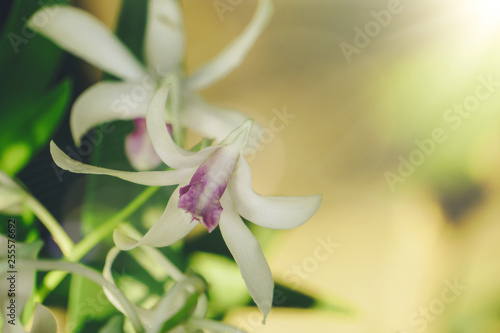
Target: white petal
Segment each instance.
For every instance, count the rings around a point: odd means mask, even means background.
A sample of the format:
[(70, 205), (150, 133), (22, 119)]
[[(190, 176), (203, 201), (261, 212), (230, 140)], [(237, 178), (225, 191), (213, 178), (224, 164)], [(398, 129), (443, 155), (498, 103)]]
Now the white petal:
[(230, 192), (233, 198), (238, 213), (246, 219), (261, 226), (274, 229), (288, 229), (300, 226), (311, 218), (319, 208), (322, 199), (322, 195), (317, 195), (294, 197), (262, 196), (258, 194), (252, 189), (251, 180), (251, 172), (248, 163), (242, 158), (240, 158), (235, 171), (229, 185)]
[[(241, 112), (215, 107), (208, 104), (198, 97), (193, 96), (187, 99), (185, 107), (181, 115), (181, 121), (182, 125), (206, 137), (214, 139), (218, 142), (222, 141), (229, 133), (242, 124), (249, 117)], [(262, 129), (257, 123), (254, 123), (249, 142), (253, 142), (258, 139)]]
[[(103, 270), (103, 277), (109, 282), (113, 285), (116, 286), (112, 273), (112, 266), (116, 258), (120, 252), (120, 250), (116, 248), (112, 248), (108, 253), (105, 260), (105, 264)], [(148, 325), (151, 323), (154, 312), (151, 310), (144, 309), (140, 307), (133, 304), (133, 308), (136, 312), (138, 314), (139, 318), (143, 325)], [(126, 316), (128, 315), (119, 299), (112, 293), (106, 288), (103, 288), (104, 293), (112, 305), (118, 310)]]
[(157, 247), (161, 247), (168, 246), (184, 238), (197, 224), (196, 222), (191, 222), (192, 219), (190, 214), (186, 213), (177, 207), (178, 203), (180, 185), (172, 194), (164, 212), (160, 218), (144, 236), (141, 240), (134, 240), (118, 229), (114, 231), (113, 238), (117, 247), (123, 250), (130, 250), (138, 246), (145, 245)]
[[(120, 252), (120, 250), (116, 248), (111, 248), (106, 256), (105, 263), (103, 270), (103, 277), (109, 282), (116, 286), (112, 273), (112, 266), (116, 258)], [(117, 298), (104, 287), (104, 291), (108, 299), (113, 306), (121, 312), (125, 313), (124, 309), (120, 302), (116, 299)]]
[(221, 79), (242, 63), (245, 57), (259, 36), (266, 26), (271, 16), (273, 9), (272, 4), (270, 0), (260, 0), (255, 13), (250, 23), (240, 35), (240, 36), (218, 55), (208, 63), (196, 71), (190, 78), (188, 83), (192, 89), (198, 90), (206, 87)]
[(51, 140), (50, 147), (51, 154), (56, 164), (61, 168), (74, 173), (95, 174), (107, 175), (117, 177), (134, 183), (151, 186), (162, 186), (175, 185), (180, 183), (184, 183), (190, 179), (196, 170), (197, 169), (188, 169), (165, 171), (133, 172), (120, 171), (88, 165), (72, 159), (59, 149), (55, 143)]
[(194, 276), (187, 277), (177, 283), (164, 294), (157, 304), (154, 310), (155, 314), (149, 332), (163, 332), (162, 328), (164, 324), (182, 309), (187, 302), (189, 296), (195, 293), (201, 293), (205, 288), (205, 282), (200, 277)]
[(76, 145), (79, 146), (81, 137), (85, 134), (92, 128), (102, 123), (117, 120), (127, 120), (146, 117), (147, 109), (152, 97), (155, 87), (144, 85), (137, 83), (115, 82), (100, 82), (85, 90), (76, 100), (72, 108), (70, 118), (70, 124), (72, 135)]
[(185, 37), (181, 9), (178, 1), (172, 0), (151, 0), (149, 1), (145, 43), (145, 57), (150, 70), (160, 77), (164, 77), (166, 73), (171, 72), (177, 68), (184, 55), (185, 43)]
[(58, 325), (56, 320), (54, 316), (50, 310), (44, 306), (40, 304), (36, 304), (33, 323), (31, 328), (30, 333), (58, 333)]
[(259, 245), (256, 239), (235, 211), (234, 207), (229, 195), (225, 194), (222, 199), (223, 210), (219, 224), (222, 235), (231, 253), (239, 267), (243, 278), (246, 284), (252, 298), (264, 315), (264, 323), (272, 305), (274, 283), (270, 269)]
[(176, 169), (199, 166), (209, 157), (214, 153), (217, 147), (209, 147), (195, 153), (184, 149), (180, 147), (174, 142), (165, 125), (165, 106), (169, 89), (167, 84), (161, 86), (154, 95), (149, 106), (146, 118), (148, 132), (156, 152), (164, 163)]
[(143, 68), (130, 52), (105, 25), (87, 12), (73, 7), (61, 5), (45, 7), (34, 14), (30, 19), (28, 23), (30, 28), (42, 34), (63, 48), (86, 61), (107, 72), (125, 80), (141, 80), (146, 74)]

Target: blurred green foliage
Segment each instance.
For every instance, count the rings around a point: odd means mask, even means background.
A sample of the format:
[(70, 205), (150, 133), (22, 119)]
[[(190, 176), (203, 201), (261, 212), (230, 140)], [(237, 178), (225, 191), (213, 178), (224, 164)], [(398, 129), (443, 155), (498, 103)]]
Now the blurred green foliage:
[[(27, 20), (41, 6), (38, 2), (27, 0), (17, 0), (12, 3), (7, 21), (4, 26), (0, 39), (0, 108), (2, 115), (2, 120), (0, 124), (0, 169), (13, 176), (26, 165), (35, 152), (45, 145), (52, 136), (70, 101), (72, 86), (70, 80), (64, 80), (55, 85), (62, 52), (59, 48), (45, 38), (38, 36), (27, 27)], [(67, 3), (67, 0), (59, 0), (58, 3)]]

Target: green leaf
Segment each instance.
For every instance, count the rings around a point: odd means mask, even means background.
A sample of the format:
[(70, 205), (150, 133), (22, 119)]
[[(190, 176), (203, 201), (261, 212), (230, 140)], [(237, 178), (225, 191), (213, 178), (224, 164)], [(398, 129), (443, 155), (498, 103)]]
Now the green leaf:
[(123, 316), (119, 315), (118, 315), (111, 317), (105, 325), (100, 329), (98, 333), (111, 333), (120, 332), (122, 329), (124, 323)]
[(68, 331), (76, 332), (85, 325), (86, 321), (92, 321), (101, 320), (108, 317), (110, 314), (118, 312), (108, 300), (104, 292), (102, 287), (91, 281), (86, 279), (79, 275), (72, 275), (69, 294), (67, 318), (67, 327)]
[(195, 293), (190, 295), (187, 300), (185, 304), (173, 317), (169, 319), (163, 324), (161, 332), (168, 332), (172, 329), (176, 327), (180, 324), (188, 320), (193, 311), (196, 306), (198, 299), (199, 295)]
[[(60, 48), (45, 38), (28, 29), (26, 23), (30, 16), (40, 8), (40, 1), (26, 0), (18, 0), (13, 2), (8, 20), (1, 34), (0, 43), (0, 75), (2, 79), (0, 83), (0, 104), (2, 112), (5, 112), (4, 102), (22, 99), (43, 94), (55, 77), (62, 53)], [(66, 4), (69, 0), (58, 0), (57, 4)], [(51, 19), (48, 12), (47, 19)]]
[(212, 253), (196, 252), (190, 257), (190, 266), (204, 277), (210, 287), (208, 291), (209, 301), (209, 311), (208, 315), (212, 317), (214, 316), (221, 315), (231, 309), (236, 307), (245, 305), (251, 300), (238, 267), (234, 261), (226, 257)]
[[(34, 153), (48, 141), (65, 110), (70, 97), (71, 85), (69, 81), (65, 81), (55, 88), (51, 89), (52, 82), (56, 76), (62, 53), (61, 49), (45, 38), (28, 29), (26, 23), (31, 15), (41, 8), (41, 2), (26, 0), (14, 0), (7, 21), (0, 35), (0, 98), (0, 108), (3, 120), (0, 126), (0, 145), (2, 149), (0, 156), (0, 168), (11, 176), (15, 174), (26, 165)], [(57, 4), (66, 4), (68, 0), (58, 0)], [(48, 20), (52, 12), (48, 11), (46, 15)]]
[(70, 99), (71, 91), (71, 82), (66, 80), (46, 94), (34, 99), (27, 99), (9, 100), (7, 105), (2, 105), (3, 120), (0, 126), (0, 145), (3, 149), (0, 153), (0, 169), (12, 176), (22, 169), (29, 161), (32, 155), (39, 149), (46, 144), (52, 135), (67, 108)]

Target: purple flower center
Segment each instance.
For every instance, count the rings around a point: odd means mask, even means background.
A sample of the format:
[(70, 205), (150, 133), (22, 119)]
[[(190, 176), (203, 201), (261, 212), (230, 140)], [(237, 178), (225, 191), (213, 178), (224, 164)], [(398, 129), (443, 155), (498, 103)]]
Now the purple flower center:
[(206, 161), (199, 167), (188, 184), (180, 189), (180, 194), (178, 207), (192, 214), (192, 219), (201, 223), (207, 228), (209, 232), (213, 231), (217, 226), (223, 209), (220, 203), (220, 200), (227, 186), (237, 160), (239, 154), (233, 152), (229, 149), (224, 147), (218, 150)]

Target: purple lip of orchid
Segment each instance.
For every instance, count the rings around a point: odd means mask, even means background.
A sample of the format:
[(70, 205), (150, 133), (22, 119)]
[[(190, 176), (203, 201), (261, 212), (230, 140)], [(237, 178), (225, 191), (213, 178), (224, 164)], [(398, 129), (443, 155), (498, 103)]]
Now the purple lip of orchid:
[(221, 147), (207, 160), (199, 167), (193, 176), (188, 185), (181, 188), (178, 207), (192, 214), (192, 221), (196, 220), (201, 223), (211, 232), (217, 227), (223, 209), (220, 203), (220, 200), (225, 191), (239, 156), (231, 147)]

